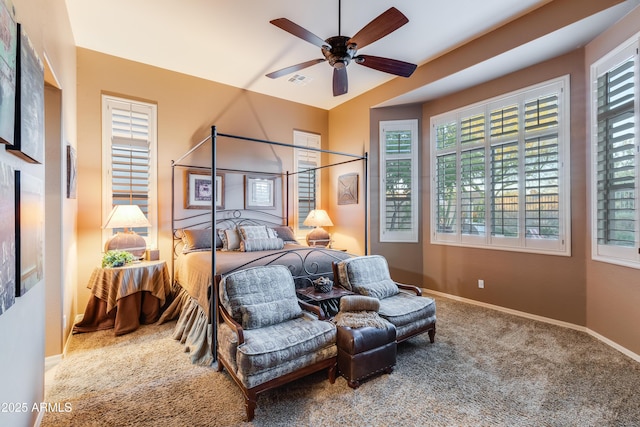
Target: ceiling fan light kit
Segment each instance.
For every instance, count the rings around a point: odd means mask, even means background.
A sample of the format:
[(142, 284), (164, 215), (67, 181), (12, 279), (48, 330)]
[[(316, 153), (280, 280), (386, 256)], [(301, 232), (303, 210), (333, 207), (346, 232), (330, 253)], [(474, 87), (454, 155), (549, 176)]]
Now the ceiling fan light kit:
[[(285, 18), (280, 18), (270, 21), (270, 23), (293, 35), (321, 48), (324, 58), (320, 58), (287, 67), (270, 73), (265, 76), (272, 78), (277, 78), (323, 62), (328, 62), (333, 68), (333, 95), (338, 96), (348, 93), (348, 79), (346, 68), (352, 61), (369, 68), (403, 77), (410, 77), (418, 65), (384, 57), (365, 55), (357, 55), (357, 51), (363, 47), (374, 42), (396, 30), (408, 22), (408, 18), (397, 9), (391, 7), (366, 25), (353, 38), (340, 35), (330, 37), (324, 40), (302, 27)], [(340, 1), (339, 3), (338, 31), (340, 34)]]

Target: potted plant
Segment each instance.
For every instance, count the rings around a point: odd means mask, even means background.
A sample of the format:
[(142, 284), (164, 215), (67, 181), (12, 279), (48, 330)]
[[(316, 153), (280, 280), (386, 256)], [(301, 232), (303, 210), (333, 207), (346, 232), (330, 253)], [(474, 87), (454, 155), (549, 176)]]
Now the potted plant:
[(135, 259), (133, 255), (129, 252), (122, 250), (109, 250), (103, 255), (102, 262), (102, 268), (110, 268), (121, 267), (131, 262)]

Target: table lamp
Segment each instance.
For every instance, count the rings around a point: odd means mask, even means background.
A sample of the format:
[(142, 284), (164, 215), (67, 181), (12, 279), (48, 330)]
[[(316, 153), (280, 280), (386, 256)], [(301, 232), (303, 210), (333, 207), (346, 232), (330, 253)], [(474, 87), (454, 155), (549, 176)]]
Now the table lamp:
[(123, 250), (132, 253), (136, 258), (140, 259), (144, 256), (146, 248), (146, 240), (131, 229), (138, 227), (150, 227), (151, 225), (141, 210), (138, 205), (115, 205), (102, 228), (123, 228), (124, 232), (119, 232), (108, 240), (105, 245), (105, 252), (109, 250)]
[(330, 234), (321, 227), (328, 226), (332, 226), (334, 225), (325, 210), (317, 209), (311, 211), (303, 223), (303, 225), (316, 227), (306, 235), (306, 241), (309, 246), (329, 246), (330, 242)]

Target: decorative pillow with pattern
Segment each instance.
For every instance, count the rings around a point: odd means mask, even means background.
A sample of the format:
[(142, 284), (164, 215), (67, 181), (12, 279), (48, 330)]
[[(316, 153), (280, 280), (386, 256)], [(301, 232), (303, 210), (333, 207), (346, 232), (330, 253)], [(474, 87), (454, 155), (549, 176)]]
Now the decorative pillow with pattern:
[(238, 226), (238, 230), (240, 234), (242, 240), (253, 239), (266, 239), (270, 237), (268, 233), (266, 225), (245, 225), (243, 226)]
[(236, 229), (223, 229), (225, 230), (220, 230), (219, 234), (222, 241), (222, 246), (221, 251), (236, 251), (240, 249), (240, 245), (241, 241), (239, 233)]
[[(231, 273), (223, 277), (219, 287), (219, 294), (220, 302), (234, 319), (239, 323), (243, 323), (243, 307), (252, 306), (284, 300), (291, 300), (291, 305), (287, 307), (293, 307), (293, 303), (297, 304), (297, 298), (294, 281), (290, 271), (285, 265), (270, 265), (268, 266), (251, 267)], [(253, 309), (245, 309), (249, 316), (256, 310)], [(261, 320), (259, 323), (264, 324)]]
[(277, 324), (301, 316), (302, 312), (297, 300), (289, 298), (281, 300), (258, 304), (244, 305), (240, 307), (242, 315), (242, 327), (246, 329), (256, 329)]
[(339, 280), (343, 286), (352, 291), (362, 295), (375, 297), (381, 300), (390, 296), (396, 295), (399, 291), (397, 286), (390, 276), (386, 259), (379, 255), (367, 255), (369, 256), (354, 257), (341, 262), (338, 265)]
[(257, 239), (245, 239), (241, 241), (240, 246), (240, 250), (244, 252), (264, 251), (269, 250), (279, 250), (284, 248), (284, 243), (282, 239), (278, 238), (259, 238)]

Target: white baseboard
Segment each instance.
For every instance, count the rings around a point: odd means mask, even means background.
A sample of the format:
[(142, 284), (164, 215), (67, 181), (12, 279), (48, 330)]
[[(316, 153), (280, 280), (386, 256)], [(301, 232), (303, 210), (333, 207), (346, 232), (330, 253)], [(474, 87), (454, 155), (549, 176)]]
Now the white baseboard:
[(422, 289), (426, 292), (438, 296), (487, 308), (530, 319), (563, 327), (587, 333), (588, 334), (599, 340), (634, 360), (640, 363), (640, 355), (639, 355), (590, 329), (584, 326), (576, 325), (571, 323), (536, 315), (495, 305), (482, 302), (425, 288)]
[(63, 355), (59, 354), (57, 355), (50, 356), (45, 358), (45, 362), (44, 366), (45, 368), (45, 372), (54, 367), (59, 363), (62, 361)]

